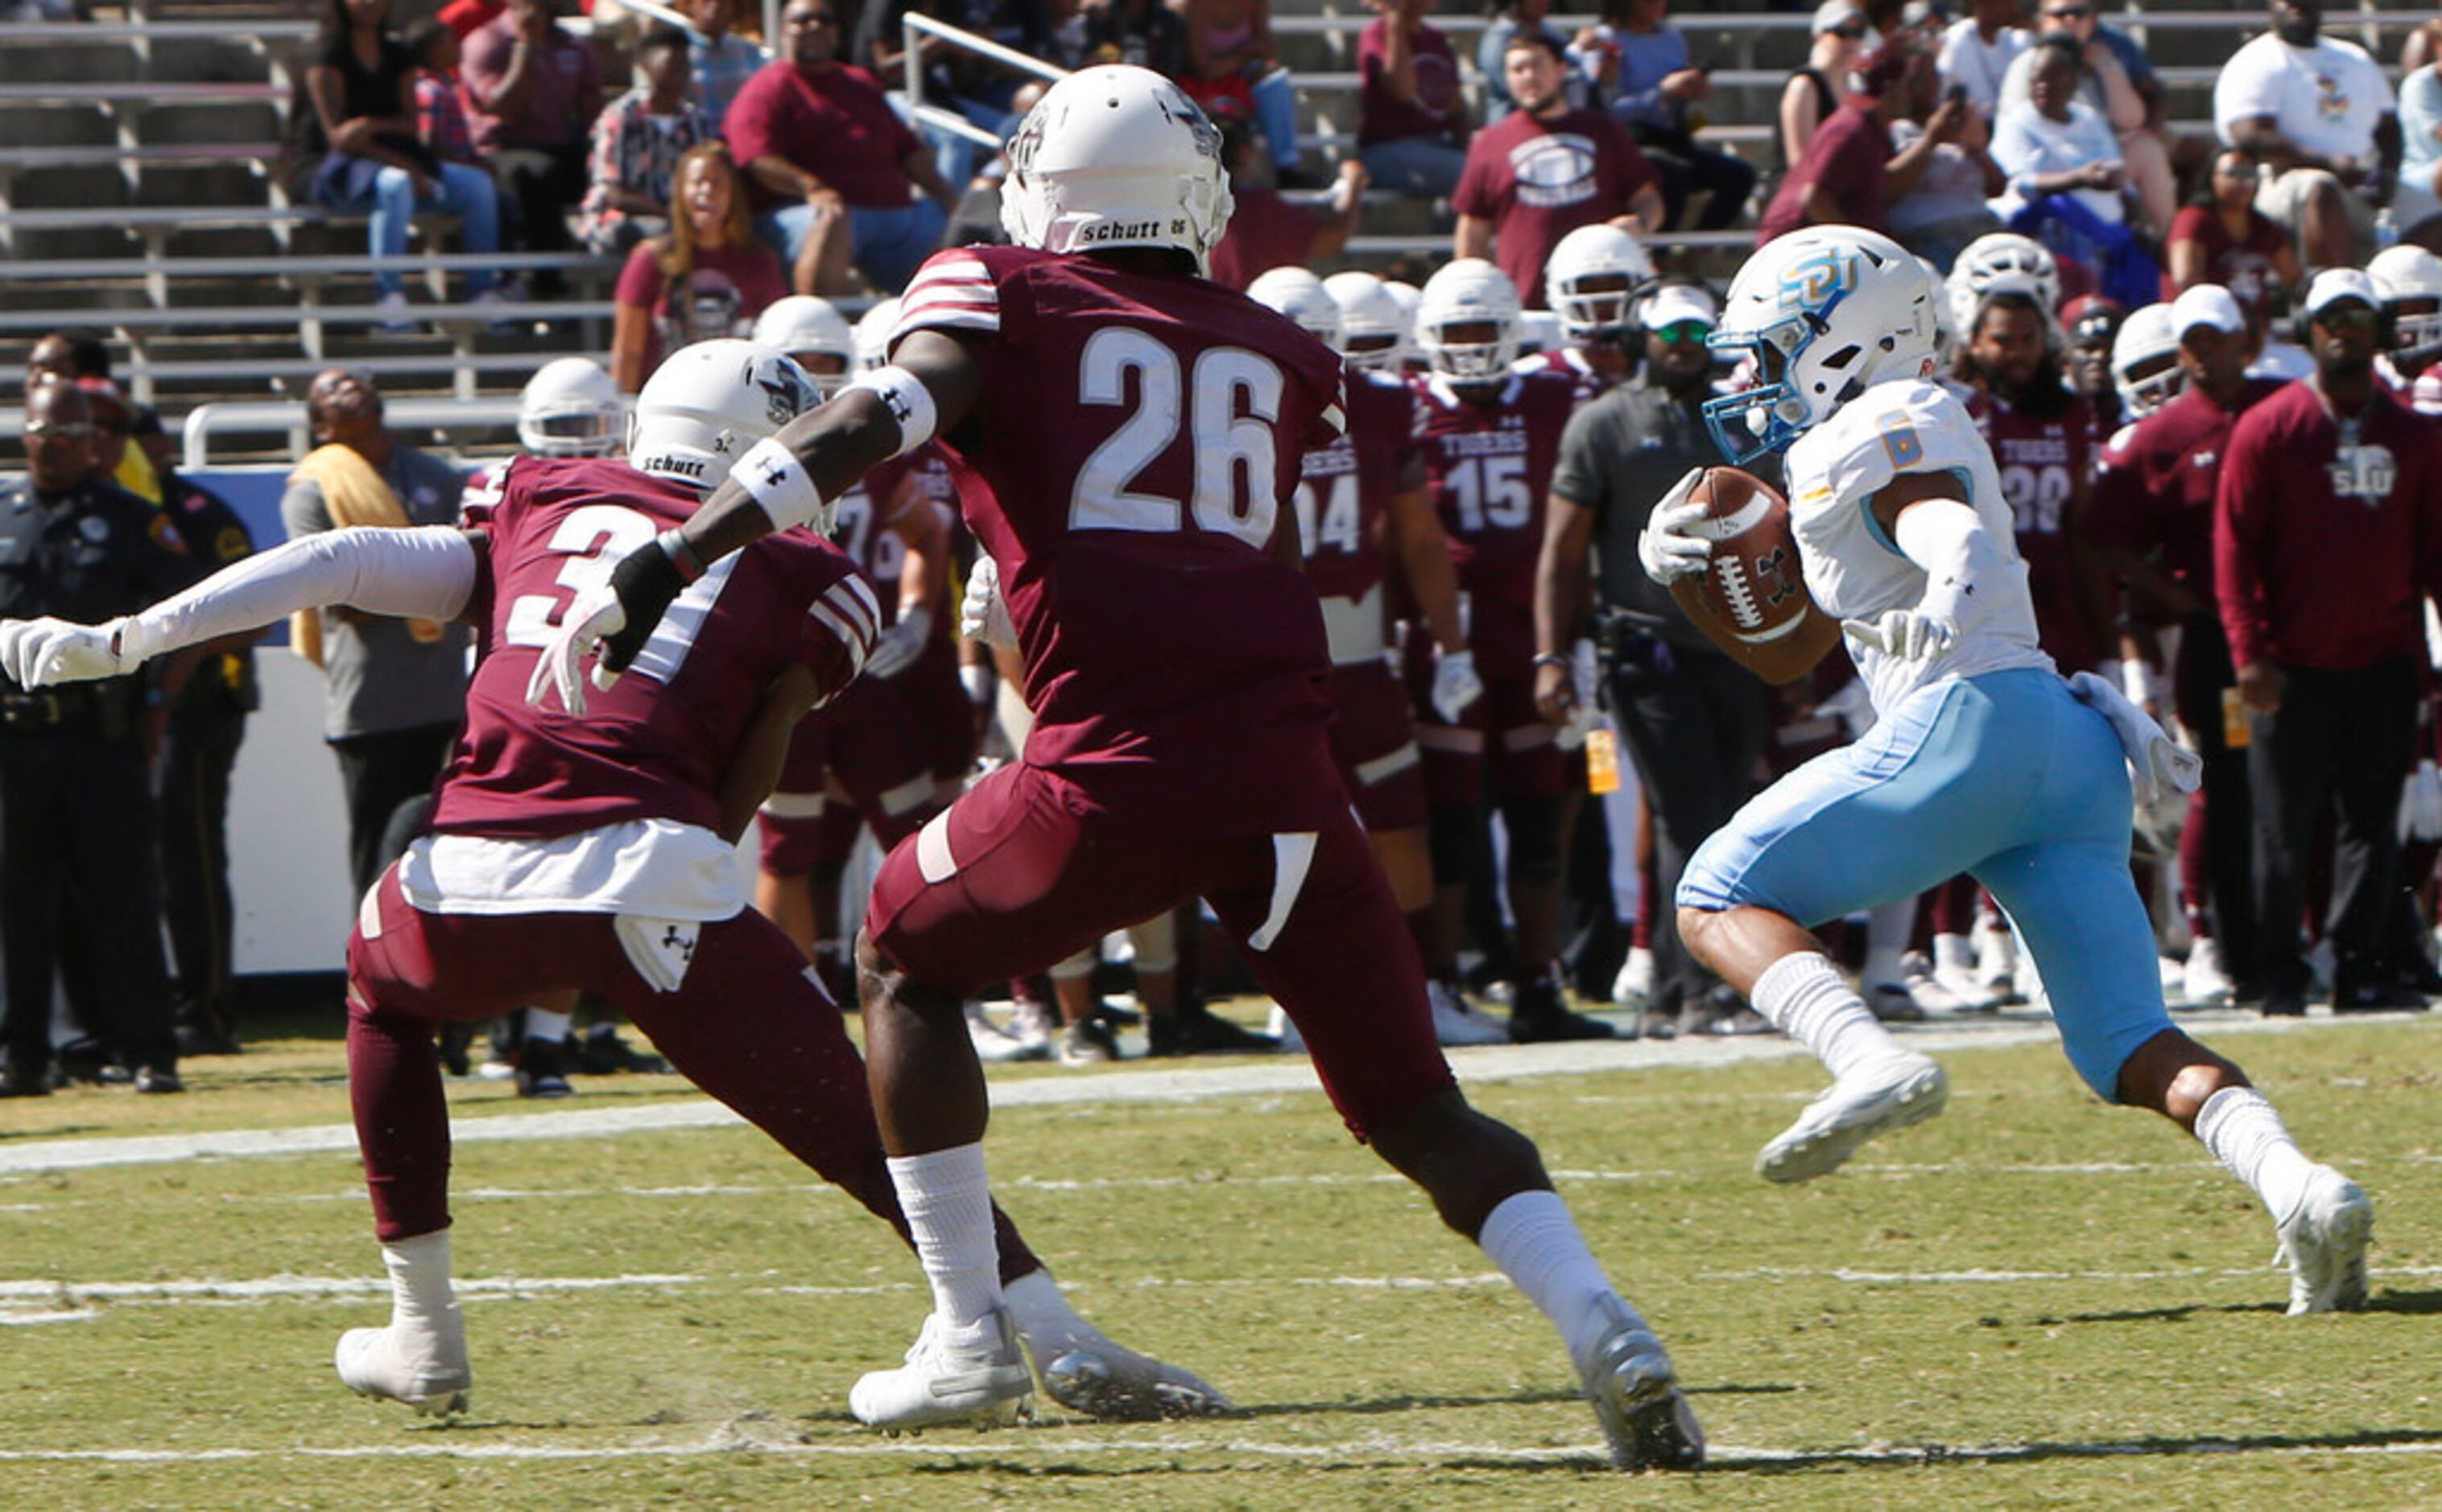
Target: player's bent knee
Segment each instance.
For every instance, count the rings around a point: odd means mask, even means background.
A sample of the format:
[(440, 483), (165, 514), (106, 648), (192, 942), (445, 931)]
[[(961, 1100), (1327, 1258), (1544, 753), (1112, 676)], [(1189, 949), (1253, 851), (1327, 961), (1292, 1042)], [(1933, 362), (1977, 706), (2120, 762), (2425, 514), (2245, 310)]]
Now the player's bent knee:
[(1471, 1107), (1456, 1088), (1448, 1088), (1368, 1130), (1368, 1139), (1384, 1159), (1425, 1190), (1447, 1226), (1472, 1241), (1495, 1207), (1518, 1192), (1551, 1187), (1535, 1144), (1522, 1134)]
[(1713, 956), (1709, 948), (1715, 928), (1722, 917), (1722, 911), (1688, 904), (1679, 904), (1675, 914), (1676, 928), (1682, 944), (1695, 959), (1713, 970)]

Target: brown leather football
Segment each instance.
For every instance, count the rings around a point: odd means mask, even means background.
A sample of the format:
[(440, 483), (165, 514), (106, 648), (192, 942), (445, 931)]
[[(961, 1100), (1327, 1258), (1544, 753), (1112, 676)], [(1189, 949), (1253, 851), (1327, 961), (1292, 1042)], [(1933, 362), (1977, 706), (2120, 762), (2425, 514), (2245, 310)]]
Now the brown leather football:
[(1707, 518), (1694, 529), (1715, 542), (1701, 591), (1705, 602), (1740, 641), (1759, 646), (1790, 633), (1803, 619), (1809, 603), (1786, 500), (1767, 483), (1735, 466), (1708, 467), (1689, 498), (1707, 506)]

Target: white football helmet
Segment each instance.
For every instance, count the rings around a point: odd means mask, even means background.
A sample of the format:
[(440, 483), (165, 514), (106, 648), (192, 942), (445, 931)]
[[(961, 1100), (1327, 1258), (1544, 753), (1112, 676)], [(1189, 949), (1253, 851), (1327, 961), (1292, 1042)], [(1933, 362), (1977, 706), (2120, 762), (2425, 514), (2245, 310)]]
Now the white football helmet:
[(2177, 395), (2184, 386), (2185, 373), (2178, 360), (2180, 345), (2173, 326), (2172, 306), (2164, 301), (2140, 307), (2124, 319), (2113, 341), (2110, 363), (2115, 387), (2120, 396), (2124, 420), (2132, 421), (2152, 413)]
[(672, 354), (649, 378), (636, 399), (629, 429), (629, 462), (639, 470), (709, 490), (722, 482), (743, 452), (822, 401), (813, 382), (789, 355), (774, 348), (735, 337), (690, 344)]
[(1545, 265), (1545, 301), (1561, 320), (1567, 340), (1578, 343), (1618, 337), (1631, 324), (1630, 309), (1633, 291), (1655, 275), (1651, 261), (1635, 236), (1605, 222), (1571, 230), (1553, 249)]
[[(2430, 346), (2442, 341), (2442, 260), (2421, 246), (2401, 243), (2376, 254), (2364, 269), (2378, 291), (2384, 312), (2393, 319), (2392, 346), (2401, 350)], [(2429, 311), (2407, 312), (2398, 308), (2406, 303), (2432, 301), (2436, 307)]]
[(1410, 344), (1410, 316), (1383, 281), (1372, 273), (1352, 270), (1335, 274), (1321, 282), (1340, 314), (1340, 337), (1336, 345), (1349, 365), (1364, 370), (1397, 373), (1402, 371)]
[(887, 363), (889, 337), (897, 326), (902, 304), (900, 298), (892, 296), (877, 300), (854, 326), (860, 371), (878, 369)]
[(1399, 310), (1404, 333), (1400, 362), (1402, 369), (1412, 371), (1424, 367), (1415, 337), (1417, 318), (1421, 305), (1421, 290), (1415, 285), (1398, 280), (1385, 280), (1382, 286)]
[(594, 457), (611, 455), (622, 440), (629, 406), (629, 397), (599, 363), (580, 355), (553, 359), (536, 372), (521, 392), (518, 429), (520, 445), (529, 455), (539, 457)]
[(1758, 384), (1745, 392), (1707, 401), (1702, 410), (1718, 445), (1734, 465), (1783, 448), (1870, 385), (1930, 376), (1935, 369), (1937, 289), (1917, 261), (1888, 238), (1858, 228), (1822, 225), (1779, 237), (1752, 254), (1731, 283), (1720, 322), (1707, 344), (1752, 360)]
[(2035, 240), (2017, 233), (2001, 232), (1985, 235), (1969, 244), (1954, 263), (1947, 282), (1953, 323), (1961, 339), (1971, 337), (1981, 298), (2005, 286), (2034, 294), (2048, 318), (2055, 319), (2061, 298), (2061, 284), (2057, 263), (2050, 252)]
[(1556, 312), (1541, 310), (1522, 311), (1519, 351), (1522, 358), (1561, 349), (1568, 344), (1565, 328), (1560, 317)]
[(1246, 291), (1250, 299), (1285, 316), (1338, 352), (1340, 348), (1343, 324), (1340, 308), (1321, 278), (1303, 266), (1286, 265), (1268, 270), (1252, 281)]
[[(1458, 382), (1485, 383), (1502, 378), (1518, 357), (1522, 322), (1520, 298), (1514, 284), (1495, 264), (1482, 258), (1458, 259), (1434, 273), (1423, 286), (1415, 319), (1415, 342), (1433, 372)], [(1451, 340), (1448, 334), (1451, 328), (1467, 325), (1489, 326), (1489, 334), (1467, 340)]]
[(1114, 64), (1081, 69), (1049, 86), (1006, 147), (1009, 170), (1002, 192), (1002, 224), (1014, 245), (1062, 253), (1127, 246), (1165, 247), (1187, 251), (1202, 273), (1233, 209), (1216, 128), (1176, 83), (1148, 69)]
[[(825, 398), (838, 392), (858, 367), (858, 337), (844, 315), (829, 301), (811, 296), (791, 296), (772, 303), (756, 320), (751, 340), (787, 354), (801, 366)], [(840, 365), (836, 373), (822, 373), (804, 359), (810, 355), (835, 357)]]

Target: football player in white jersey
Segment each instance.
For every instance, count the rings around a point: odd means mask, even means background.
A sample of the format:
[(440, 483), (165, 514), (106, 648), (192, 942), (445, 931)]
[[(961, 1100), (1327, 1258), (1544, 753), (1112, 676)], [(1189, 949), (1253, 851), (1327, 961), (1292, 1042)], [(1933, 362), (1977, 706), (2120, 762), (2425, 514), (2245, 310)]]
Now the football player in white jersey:
[[(2175, 1028), (2164, 1011), (2150, 923), (2128, 873), (2132, 786), (2194, 788), (2196, 762), (2105, 681), (2084, 672), (2065, 683), (2037, 645), (2034, 610), (1994, 460), (1959, 400), (1931, 381), (1938, 291), (1896, 244), (1858, 228), (1816, 227), (1777, 240), (1752, 257), (1735, 281), (1714, 343), (1753, 356), (1759, 386), (1706, 406), (1724, 453), (1742, 460), (1785, 447), (1793, 528), (1813, 606), (1795, 630), (1759, 648), (1721, 634), (1723, 647), (1777, 683), (1798, 674), (1844, 639), (1870, 692), (1879, 720), (1866, 739), (1800, 767), (1750, 803), (1691, 859), (1677, 895), (1679, 926), (1691, 950), (1772, 1022), (1817, 1054), (1836, 1080), (1758, 1159), (1766, 1179), (1794, 1183), (1829, 1174), (1868, 1139), (1935, 1115), (1947, 1098), (1943, 1070), (1875, 1021), (1809, 927), (1971, 871), (2013, 917), (2043, 974), (2069, 1060), (2105, 1100), (2155, 1109), (2192, 1132), (2265, 1202), (2292, 1271), (2291, 1313), (2363, 1307), (2372, 1205), (2355, 1182), (2306, 1158), (2240, 1069)], [(1694, 583), (1710, 553), (1690, 475), (1655, 508), (1639, 557), (1704, 624), (1714, 620)]]

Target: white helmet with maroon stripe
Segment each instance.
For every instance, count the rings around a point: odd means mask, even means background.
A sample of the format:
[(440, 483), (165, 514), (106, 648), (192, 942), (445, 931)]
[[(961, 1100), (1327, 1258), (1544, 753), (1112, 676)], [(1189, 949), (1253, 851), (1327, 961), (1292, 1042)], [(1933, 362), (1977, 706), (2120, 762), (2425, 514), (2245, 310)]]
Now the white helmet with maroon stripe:
[(1002, 193), (1002, 222), (1014, 245), (1062, 253), (1121, 247), (1165, 247), (1189, 252), (1202, 273), (1233, 209), (1216, 128), (1176, 83), (1149, 69), (1110, 64), (1079, 70), (1055, 82), (1033, 107), (1007, 146), (1009, 171)]

